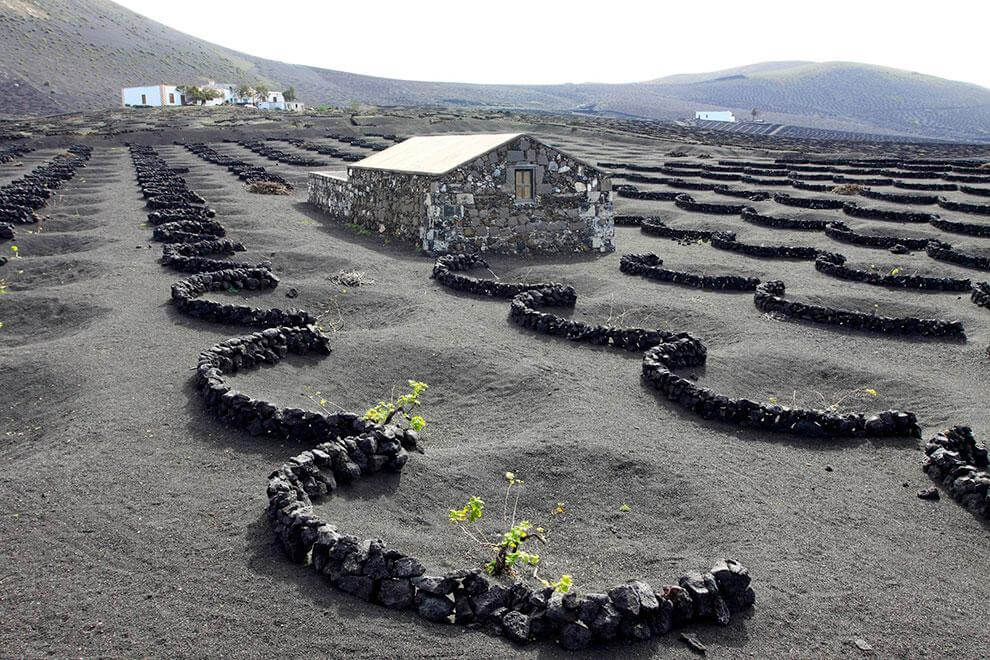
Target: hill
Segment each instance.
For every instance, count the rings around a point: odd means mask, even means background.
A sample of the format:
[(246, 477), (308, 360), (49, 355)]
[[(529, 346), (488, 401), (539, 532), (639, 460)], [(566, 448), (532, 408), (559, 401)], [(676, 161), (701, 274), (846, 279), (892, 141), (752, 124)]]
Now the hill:
[(689, 118), (697, 109), (730, 109), (744, 117), (756, 106), (767, 121), (865, 133), (888, 133), (962, 140), (990, 138), (990, 89), (900, 70), (853, 63), (767, 62), (710, 73), (677, 75), (636, 84), (492, 85), (396, 80), (274, 61), (231, 50), (172, 29), (106, 0), (0, 0), (0, 112), (7, 115), (44, 114), (104, 108), (118, 104), (120, 86), (161, 83), (201, 83), (209, 79), (234, 83), (262, 81), (277, 89), (293, 85), (302, 99), (310, 104), (364, 102), (380, 105), (417, 105), (472, 106), (664, 119)]

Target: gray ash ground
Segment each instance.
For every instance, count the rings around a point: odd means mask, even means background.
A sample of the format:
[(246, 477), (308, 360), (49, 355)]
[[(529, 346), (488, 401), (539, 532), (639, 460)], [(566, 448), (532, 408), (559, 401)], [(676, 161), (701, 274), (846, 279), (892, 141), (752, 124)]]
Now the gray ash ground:
[[(701, 421), (659, 398), (639, 381), (640, 356), (556, 340), (510, 325), (507, 302), (451, 293), (429, 279), (433, 261), (409, 249), (352, 233), (305, 205), (305, 168), (281, 165), (221, 138), (291, 133), (326, 143), (325, 132), (356, 130), (344, 119), (310, 119), (311, 127), (265, 124), (228, 129), (179, 125), (106, 138), (69, 135), (42, 137), (22, 167), (0, 164), (0, 184), (80, 139), (95, 146), (91, 163), (62, 189), (50, 221), (17, 228), (21, 257), (0, 268), (12, 291), (0, 298), (0, 385), (0, 555), (6, 559), (0, 575), (1, 649), (12, 655), (352, 655), (358, 657), (516, 657), (561, 654), (550, 645), (517, 648), (498, 638), (385, 610), (331, 589), (277, 550), (264, 518), (266, 474), (304, 447), (255, 439), (208, 418), (190, 384), (198, 353), (215, 342), (248, 330), (180, 317), (168, 302), (169, 285), (183, 276), (161, 266), (123, 140), (153, 143), (170, 163), (189, 167), (188, 183), (208, 199), (230, 235), (248, 246), (236, 261), (273, 260), (280, 287), (256, 295), (207, 294), (233, 302), (334, 311), (344, 321), (325, 359), (297, 358), (231, 379), (244, 393), (309, 407), (308, 390), (318, 390), (346, 410), (361, 410), (410, 378), (427, 381), (425, 454), (413, 456), (401, 476), (366, 479), (320, 507), (340, 528), (430, 560), (430, 572), (471, 565), (482, 558), (447, 521), (446, 511), (475, 494), (496, 502), (509, 469), (527, 481), (519, 508), (551, 529), (544, 574), (572, 573), (581, 590), (596, 590), (636, 576), (658, 585), (724, 556), (741, 560), (753, 574), (757, 606), (724, 628), (705, 624), (687, 629), (719, 657), (827, 657), (864, 655), (854, 640), (866, 640), (881, 657), (983, 657), (990, 646), (985, 604), (990, 599), (988, 526), (947, 497), (933, 503), (914, 496), (932, 483), (920, 469), (925, 439), (954, 424), (968, 424), (983, 441), (990, 435), (989, 314), (960, 294), (889, 289), (825, 277), (809, 261), (767, 260), (651, 237), (632, 227), (617, 228), (617, 253), (599, 258), (491, 258), (492, 268), (504, 280), (549, 279), (575, 285), (579, 295), (574, 318), (692, 332), (709, 346), (708, 364), (693, 371), (701, 383), (729, 395), (815, 406), (858, 388), (875, 388), (877, 396), (845, 399), (845, 410), (907, 408), (920, 417), (924, 440), (831, 441), (756, 433)], [(755, 308), (751, 294), (708, 292), (622, 275), (620, 254), (657, 252), (671, 268), (785, 280), (788, 299), (963, 320), (966, 343), (877, 336), (768, 318)], [(411, 134), (432, 130), (527, 130), (586, 159), (661, 164), (671, 151), (750, 159), (781, 155), (763, 150), (630, 136), (601, 121), (575, 123), (459, 118), (438, 122), (408, 114), (381, 118), (362, 131)], [(985, 280), (985, 273), (932, 260), (922, 252), (900, 255), (838, 243), (820, 233), (758, 227), (739, 218), (684, 212), (672, 203), (618, 200), (617, 212), (657, 215), (676, 228), (729, 228), (743, 241), (808, 245), (840, 252), (856, 264)], [(253, 195), (230, 173), (171, 143), (175, 139), (204, 142), (282, 175), (297, 187), (291, 197)], [(968, 252), (985, 253), (986, 239), (949, 235), (930, 227), (854, 219), (835, 211), (800, 211), (768, 201), (751, 204), (766, 215), (841, 219), (857, 231), (932, 235)], [(627, 657), (694, 657), (673, 634), (647, 643), (602, 647), (593, 653)], [(342, 290), (326, 278), (341, 269), (362, 269), (375, 284)], [(940, 158), (949, 147), (911, 147), (915, 156)], [(728, 197), (692, 190), (696, 201), (731, 203)], [(976, 222), (981, 218), (943, 211), (944, 217)]]

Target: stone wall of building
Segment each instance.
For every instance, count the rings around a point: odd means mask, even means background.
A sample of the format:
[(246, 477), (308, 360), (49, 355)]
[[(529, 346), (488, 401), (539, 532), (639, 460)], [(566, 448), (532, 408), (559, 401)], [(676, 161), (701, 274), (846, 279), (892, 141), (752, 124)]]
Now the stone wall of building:
[[(608, 252), (614, 250), (614, 216), (610, 180), (603, 172), (525, 135), (443, 175), (431, 176), (353, 168), (347, 181), (315, 172), (310, 179), (310, 202), (336, 217), (349, 221), (381, 234), (418, 242), (428, 253), (469, 252), (525, 253), (530, 252)], [(524, 166), (533, 170), (534, 199), (531, 203), (515, 200), (515, 171)]]

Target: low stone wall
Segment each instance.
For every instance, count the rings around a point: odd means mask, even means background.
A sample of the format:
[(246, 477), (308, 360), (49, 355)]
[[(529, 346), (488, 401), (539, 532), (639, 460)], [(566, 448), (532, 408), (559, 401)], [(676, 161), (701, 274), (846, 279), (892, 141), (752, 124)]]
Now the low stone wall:
[[(871, 178), (849, 177), (837, 175), (832, 177), (832, 182), (838, 185), (845, 184), (849, 184), (861, 186), (877, 186), (881, 187), (893, 185), (893, 178)], [(867, 187), (863, 190), (869, 190)]]
[(885, 274), (866, 270), (852, 268), (845, 265), (845, 257), (838, 255), (820, 255), (815, 262), (816, 270), (824, 274), (841, 279), (894, 288), (927, 290), (936, 291), (969, 291), (971, 287), (971, 280), (951, 277), (934, 277), (918, 275)]
[(958, 189), (958, 185), (951, 183), (919, 183), (894, 180), (892, 186), (898, 188), (911, 190), (930, 191), (954, 191)]
[(964, 253), (954, 249), (950, 244), (934, 241), (930, 241), (925, 248), (928, 256), (934, 259), (972, 268), (990, 271), (990, 257), (979, 256)]
[[(921, 436), (915, 414), (893, 410), (871, 415), (860, 413), (838, 414), (830, 411), (795, 409), (723, 396), (672, 373), (671, 369), (697, 366), (705, 363), (707, 352), (704, 343), (687, 333), (677, 333), (641, 328), (620, 328), (589, 324), (540, 311), (544, 307), (574, 307), (577, 295), (572, 287), (550, 283), (546, 287), (524, 290), (513, 297), (510, 307), (510, 320), (529, 330), (575, 342), (607, 346), (626, 351), (645, 351), (643, 362), (643, 380), (681, 408), (705, 418), (768, 431), (807, 436), (854, 437), (873, 436)], [(508, 283), (490, 281), (493, 291), (509, 294)], [(446, 267), (472, 267), (476, 262), (469, 260), (453, 260)], [(483, 287), (478, 280), (469, 277), (471, 287)]]
[(254, 290), (276, 288), (279, 279), (266, 268), (237, 269), (231, 268), (224, 270), (200, 273), (175, 283), (171, 286), (171, 298), (180, 312), (191, 317), (218, 323), (236, 324), (259, 328), (267, 328), (277, 326), (302, 326), (315, 323), (316, 319), (310, 313), (297, 309), (282, 310), (277, 308), (265, 309), (244, 305), (227, 304), (197, 298), (204, 293), (231, 290)]
[(650, 253), (638, 255), (634, 254), (624, 255), (620, 258), (620, 271), (630, 275), (637, 275), (649, 279), (716, 291), (754, 291), (760, 280), (756, 278), (732, 275), (702, 275), (663, 268), (663, 261), (658, 255)]
[(964, 193), (976, 196), (986, 197), (990, 197), (990, 188), (984, 188), (980, 187), (968, 186), (962, 185), (964, 186), (959, 186), (959, 190)]
[(814, 198), (794, 197), (787, 193), (779, 192), (774, 194), (773, 198), (775, 202), (783, 205), (811, 209), (835, 209), (842, 208), (845, 203), (842, 199)]
[(850, 201), (843, 204), (841, 208), (845, 214), (853, 217), (904, 223), (929, 223), (934, 219), (938, 217), (936, 214), (921, 212), (903, 211), (883, 208), (863, 207), (856, 203)]
[(925, 238), (917, 238), (883, 235), (874, 235), (858, 233), (851, 230), (846, 224), (839, 221), (833, 221), (826, 224), (825, 233), (828, 237), (841, 242), (867, 247), (889, 249), (899, 245), (911, 250), (920, 250), (926, 248), (931, 239)]
[(922, 468), (927, 475), (946, 489), (952, 497), (973, 514), (990, 519), (990, 467), (986, 448), (978, 445), (969, 426), (955, 426), (936, 435), (927, 442), (925, 449), (926, 456)]
[(936, 216), (930, 220), (930, 224), (939, 229), (947, 232), (979, 237), (990, 237), (990, 224), (980, 223), (970, 223), (959, 221), (952, 221)]
[(13, 240), (15, 236), (12, 224), (5, 222), (0, 222), (0, 240)]
[(748, 222), (765, 227), (787, 229), (814, 231), (823, 231), (828, 221), (813, 219), (781, 218), (768, 216), (758, 213), (755, 209), (749, 208), (744, 208), (741, 213), (742, 219)]
[(758, 176), (745, 175), (740, 178), (742, 182), (766, 186), (787, 186), (791, 185), (791, 180), (787, 178), (770, 178)]
[(716, 194), (746, 199), (755, 202), (767, 200), (771, 197), (771, 192), (734, 188), (730, 188), (726, 186), (715, 186), (713, 190)]
[(184, 220), (159, 224), (153, 228), (153, 240), (169, 243), (182, 243), (197, 242), (203, 239), (203, 235), (218, 237), (225, 236), (225, 230), (219, 223), (211, 221)]
[[(990, 204), (983, 204), (955, 201), (947, 199), (943, 197), (939, 197), (937, 202), (940, 207), (945, 209), (969, 214), (986, 215), (990, 215)], [(990, 177), (987, 181), (990, 182)]]
[(805, 246), (771, 245), (756, 245), (739, 242), (729, 235), (722, 232), (715, 232), (710, 239), (712, 247), (744, 254), (755, 257), (768, 258), (779, 258), (809, 260), (817, 259), (821, 254), (830, 254), (817, 248)]
[(675, 197), (675, 204), (680, 208), (688, 211), (721, 215), (735, 215), (741, 213), (743, 209), (748, 207), (741, 204), (719, 204), (699, 202), (695, 201), (694, 198), (686, 194), (680, 194)]
[(692, 242), (699, 241), (711, 241), (713, 237), (717, 232), (728, 240), (735, 240), (735, 233), (727, 231), (715, 232), (717, 231), (700, 230), (680, 229), (669, 227), (661, 219), (654, 217), (646, 217), (641, 220), (640, 228), (643, 233), (647, 234), (675, 240)]
[(865, 197), (872, 199), (894, 203), (925, 205), (933, 205), (937, 203), (938, 195), (901, 194), (897, 193), (879, 192), (867, 188), (860, 190), (859, 194)]
[(769, 281), (758, 285), (754, 299), (755, 305), (761, 311), (820, 324), (840, 326), (848, 329), (898, 335), (914, 335), (965, 340), (964, 328), (960, 321), (937, 319), (923, 319), (911, 317), (889, 317), (796, 302), (788, 301), (781, 297), (785, 291), (784, 283), (780, 281)]
[(626, 198), (653, 201), (673, 201), (680, 193), (673, 191), (640, 191), (635, 186), (627, 185), (617, 185), (612, 188), (618, 196)]
[(833, 183), (821, 184), (809, 183), (795, 179), (792, 179), (790, 183), (796, 189), (814, 192), (831, 192), (835, 186)]

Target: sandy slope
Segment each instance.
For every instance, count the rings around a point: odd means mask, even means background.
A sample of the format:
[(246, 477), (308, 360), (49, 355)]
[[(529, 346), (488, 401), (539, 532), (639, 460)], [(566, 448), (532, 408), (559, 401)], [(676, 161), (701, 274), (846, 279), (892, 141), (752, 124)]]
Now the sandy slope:
[[(325, 360), (294, 360), (234, 378), (246, 393), (307, 406), (306, 389), (321, 390), (344, 409), (361, 409), (410, 377), (427, 381), (425, 455), (415, 455), (401, 476), (368, 479), (321, 506), (342, 529), (430, 558), (430, 570), (459, 567), (480, 559), (446, 521), (446, 510), (474, 493), (496, 502), (508, 468), (527, 480), (521, 509), (551, 528), (545, 574), (572, 572), (580, 588), (599, 588), (633, 576), (661, 583), (725, 555), (751, 567), (758, 607), (723, 629), (704, 625), (692, 630), (715, 657), (824, 657), (864, 655), (850, 641), (865, 638), (881, 657), (985, 657), (990, 640), (986, 625), (988, 528), (950, 500), (923, 502), (913, 494), (930, 481), (920, 471), (920, 442), (826, 442), (765, 435), (703, 422), (659, 400), (639, 382), (640, 357), (527, 334), (507, 321), (508, 304), (449, 293), (429, 279), (430, 259), (350, 233), (307, 207), (301, 187), (292, 199), (248, 195), (234, 176), (170, 144), (159, 150), (171, 162), (192, 167), (187, 181), (211, 201), (230, 236), (248, 245), (247, 261), (271, 257), (283, 284), (251, 301), (321, 310), (335, 294), (345, 323)], [(0, 530), (1, 655), (465, 657), (557, 656), (547, 644), (520, 649), (480, 632), (433, 625), (334, 592), (276, 550), (263, 518), (265, 475), (297, 448), (253, 439), (207, 418), (189, 382), (198, 351), (241, 330), (178, 317), (168, 303), (168, 285), (178, 277), (159, 266), (126, 149), (103, 146), (65, 192), (41, 233), (18, 240), (24, 258), (3, 267), (14, 292), (1, 297)], [(990, 431), (987, 312), (954, 294), (893, 291), (824, 277), (810, 263), (752, 259), (698, 245), (682, 246), (621, 227), (617, 254), (595, 259), (491, 260), (502, 278), (550, 278), (577, 286), (577, 317), (690, 331), (708, 343), (709, 360), (698, 381), (732, 395), (831, 402), (855, 387), (873, 387), (879, 396), (849, 405), (917, 411), (928, 436), (948, 424), (969, 423), (984, 440)], [(970, 336), (966, 344), (885, 338), (764, 319), (748, 294), (707, 293), (626, 276), (617, 271), (620, 253), (657, 251), (672, 267), (785, 279), (794, 298), (961, 318)], [(669, 203), (621, 201), (622, 212), (657, 213), (677, 226), (730, 225), (742, 239), (808, 244), (837, 249), (859, 264), (883, 262), (975, 277), (980, 274), (915, 255), (904, 257), (835, 243), (815, 233), (762, 229), (739, 220), (683, 213)], [(633, 143), (568, 134), (546, 137), (591, 158), (605, 160), (644, 150)], [(673, 635), (645, 644), (608, 647), (589, 656), (691, 657)], [(344, 268), (363, 269), (376, 284), (340, 292), (325, 276)], [(257, 159), (268, 168), (301, 180), (305, 171)], [(783, 215), (795, 212), (767, 201), (760, 211)], [(257, 157), (236, 145), (216, 145), (247, 157)], [(301, 292), (294, 302), (283, 295), (290, 286)], [(638, 160), (661, 159), (666, 146)], [(557, 501), (566, 513), (550, 516)]]

